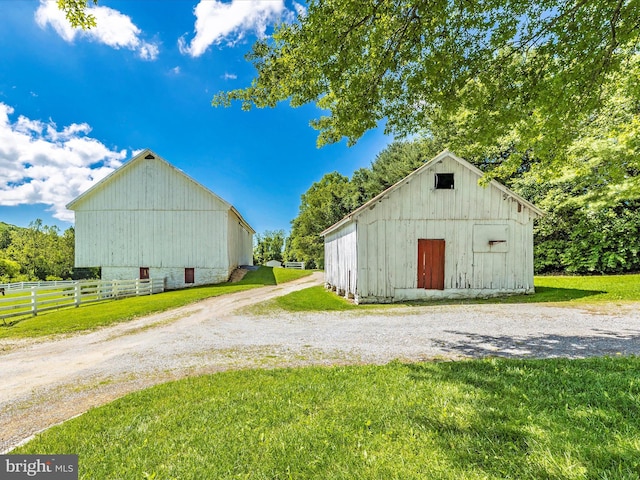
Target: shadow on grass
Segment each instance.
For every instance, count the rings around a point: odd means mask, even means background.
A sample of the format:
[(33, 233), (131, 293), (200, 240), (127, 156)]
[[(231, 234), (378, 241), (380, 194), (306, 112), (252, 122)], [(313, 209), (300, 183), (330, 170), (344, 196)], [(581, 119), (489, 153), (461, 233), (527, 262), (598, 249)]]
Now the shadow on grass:
[[(638, 390), (633, 384), (638, 366), (638, 357), (621, 358), (594, 358), (582, 360), (553, 359), (542, 361), (495, 359), (480, 362), (449, 362), (428, 364), (407, 364), (408, 375), (415, 383), (430, 385), (435, 381), (450, 386), (454, 394), (445, 412), (434, 409), (417, 412), (411, 419), (418, 428), (434, 430), (438, 434), (435, 438), (443, 451), (447, 451), (455, 463), (462, 463), (489, 476), (501, 476), (494, 468), (508, 466), (513, 478), (637, 478), (638, 467), (637, 450), (632, 446), (640, 431), (635, 400)], [(577, 465), (584, 471), (581, 476), (570, 475)], [(628, 336), (627, 341), (637, 341), (637, 336)], [(452, 416), (448, 410), (459, 413)]]
[(472, 304), (485, 304), (489, 303), (496, 304), (544, 303), (559, 302), (565, 302), (608, 293), (602, 290), (589, 290), (551, 287), (535, 287), (535, 294), (527, 295), (515, 295), (499, 297), (468, 299), (450, 299), (423, 301), (418, 301), (402, 302), (403, 305), (412, 306), (437, 305)]

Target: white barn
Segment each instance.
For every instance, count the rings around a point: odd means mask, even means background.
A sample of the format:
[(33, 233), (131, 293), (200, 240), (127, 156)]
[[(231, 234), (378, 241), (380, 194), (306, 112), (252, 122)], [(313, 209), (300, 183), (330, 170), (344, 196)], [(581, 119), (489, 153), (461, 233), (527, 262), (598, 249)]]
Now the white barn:
[(533, 293), (533, 221), (544, 213), (535, 206), (496, 181), (491, 181), (485, 188), (477, 183), (483, 174), (478, 168), (448, 151), (444, 151), (406, 177), (322, 232), (325, 239), (325, 285), (354, 300), (358, 303), (372, 303), (441, 298), (468, 298), (520, 293)]
[(69, 203), (67, 207), (75, 212), (75, 267), (101, 267), (102, 279), (164, 278), (166, 288), (180, 288), (192, 285), (226, 282), (237, 265), (252, 265), (254, 231), (234, 207), (150, 150), (145, 150), (136, 156)]

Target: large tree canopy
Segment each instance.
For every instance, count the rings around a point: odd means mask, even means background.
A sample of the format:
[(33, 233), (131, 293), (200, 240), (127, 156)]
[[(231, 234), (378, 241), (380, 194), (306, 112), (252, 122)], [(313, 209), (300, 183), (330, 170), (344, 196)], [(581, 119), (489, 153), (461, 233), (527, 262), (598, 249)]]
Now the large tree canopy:
[[(248, 57), (257, 69), (257, 76), (249, 87), (217, 94), (212, 104), (229, 106), (235, 100), (241, 101), (243, 108), (275, 106), (278, 102), (289, 99), (293, 107), (312, 102), (328, 113), (312, 123), (320, 132), (319, 145), (346, 139), (352, 144), (367, 131), (385, 120), (387, 131), (401, 136), (423, 130), (429, 132), (442, 121), (463, 120), (477, 142), (489, 146), (510, 133), (514, 124), (538, 122), (535, 133), (538, 139), (548, 136), (549, 149), (571, 141), (575, 127), (601, 106), (601, 93), (613, 74), (621, 69), (638, 47), (640, 27), (640, 0), (488, 0), (471, 2), (464, 0), (375, 0), (365, 2), (351, 0), (310, 0), (307, 12), (294, 23), (280, 25), (270, 38), (257, 42)], [(522, 144), (528, 147), (534, 139)]]

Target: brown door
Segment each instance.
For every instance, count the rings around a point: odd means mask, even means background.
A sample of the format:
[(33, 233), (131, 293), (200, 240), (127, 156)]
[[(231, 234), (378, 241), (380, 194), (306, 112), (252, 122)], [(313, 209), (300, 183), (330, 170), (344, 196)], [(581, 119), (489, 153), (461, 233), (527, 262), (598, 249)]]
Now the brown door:
[(444, 273), (445, 251), (445, 240), (441, 239), (418, 239), (418, 288), (444, 290)]
[(142, 279), (149, 279), (149, 268), (147, 267), (140, 267), (139, 272), (139, 278)]
[(195, 275), (194, 268), (185, 268), (185, 283), (188, 284), (195, 283)]

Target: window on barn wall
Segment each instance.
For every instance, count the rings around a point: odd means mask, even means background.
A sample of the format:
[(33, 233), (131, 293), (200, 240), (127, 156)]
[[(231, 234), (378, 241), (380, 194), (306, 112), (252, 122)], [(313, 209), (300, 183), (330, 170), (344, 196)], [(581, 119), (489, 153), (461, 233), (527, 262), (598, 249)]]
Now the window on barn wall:
[(454, 189), (454, 173), (435, 173), (435, 189)]
[(194, 268), (185, 268), (185, 284), (188, 284), (195, 283), (195, 275)]
[(149, 279), (149, 267), (140, 267), (139, 272), (139, 278), (142, 279)]

